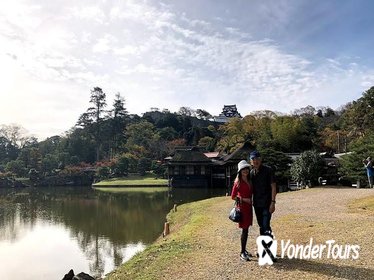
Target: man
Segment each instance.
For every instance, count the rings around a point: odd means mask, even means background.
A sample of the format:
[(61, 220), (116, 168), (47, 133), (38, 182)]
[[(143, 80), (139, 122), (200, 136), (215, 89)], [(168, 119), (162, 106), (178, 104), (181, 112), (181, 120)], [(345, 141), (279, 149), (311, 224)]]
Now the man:
[(368, 178), (369, 188), (372, 188), (373, 186), (373, 179), (374, 173), (373, 166), (372, 162), (371, 157), (369, 157), (365, 160), (363, 160), (364, 165), (367, 170), (367, 174)]
[(254, 151), (250, 153), (250, 162), (253, 168), (250, 173), (250, 179), (253, 186), (253, 204), (258, 224), (260, 228), (260, 235), (267, 235), (273, 238), (273, 236), (270, 224), (272, 214), (275, 210), (276, 196), (276, 186), (274, 174), (273, 170), (268, 166), (262, 164), (260, 153), (258, 151)]

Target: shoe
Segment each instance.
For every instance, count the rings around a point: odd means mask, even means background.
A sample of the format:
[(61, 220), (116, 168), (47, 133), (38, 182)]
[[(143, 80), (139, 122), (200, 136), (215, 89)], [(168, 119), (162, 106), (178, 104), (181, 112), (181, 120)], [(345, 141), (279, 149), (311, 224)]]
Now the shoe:
[(246, 250), (245, 249), (245, 253), (249, 258), (253, 258), (253, 255)]
[(266, 236), (268, 236), (272, 238), (270, 239), (274, 239), (273, 233), (271, 231), (267, 231), (263, 234)]
[(248, 254), (246, 253), (248, 252), (245, 252), (240, 254), (240, 259), (244, 261), (250, 261), (250, 258)]

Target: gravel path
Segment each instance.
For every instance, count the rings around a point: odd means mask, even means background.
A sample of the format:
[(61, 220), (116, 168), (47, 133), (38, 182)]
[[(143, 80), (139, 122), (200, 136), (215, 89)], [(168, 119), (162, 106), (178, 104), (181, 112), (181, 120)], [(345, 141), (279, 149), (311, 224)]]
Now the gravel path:
[[(360, 246), (359, 256), (357, 260), (348, 259), (342, 260), (324, 257), (314, 260), (280, 258), (273, 266), (259, 266), (256, 257), (248, 262), (244, 262), (239, 259), (240, 245), (240, 231), (235, 224), (228, 220), (227, 215), (233, 203), (229, 197), (220, 199), (217, 204), (206, 210), (210, 218), (210, 223), (196, 235), (197, 244), (192, 256), (186, 256), (186, 262), (177, 261), (177, 265), (171, 264), (168, 270), (164, 272), (164, 279), (350, 279), (355, 280), (366, 279), (374, 279), (374, 240), (373, 236), (374, 226), (374, 215), (369, 213), (349, 210), (348, 205), (353, 200), (374, 195), (374, 189), (332, 188), (313, 188), (300, 191), (278, 194), (276, 208), (272, 221), (273, 230), (278, 241), (290, 239), (293, 244), (308, 244), (313, 237), (313, 244), (324, 244), (328, 240), (334, 239), (339, 245), (356, 244)], [(255, 239), (259, 233), (255, 218), (254, 225), (250, 230), (247, 250), (254, 254), (256, 248)], [(281, 253), (278, 244), (278, 255)]]

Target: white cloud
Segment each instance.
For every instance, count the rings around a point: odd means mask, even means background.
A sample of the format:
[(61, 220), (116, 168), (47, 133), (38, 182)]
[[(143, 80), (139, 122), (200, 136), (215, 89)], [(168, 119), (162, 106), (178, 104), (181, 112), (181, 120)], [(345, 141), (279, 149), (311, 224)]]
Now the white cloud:
[[(357, 58), (322, 58), (318, 62), (286, 50), (279, 43), (267, 38), (256, 39), (246, 30), (230, 25), (220, 28), (216, 28), (217, 16), (213, 16), (212, 20), (192, 18), (165, 5), (157, 5), (149, 1), (56, 1), (44, 6), (41, 1), (35, 0), (33, 5), (20, 1), (7, 5), (0, 13), (6, 16), (0, 17), (0, 44), (1, 74), (7, 94), (0, 93), (5, 100), (0, 106), (0, 123), (18, 122), (41, 135), (55, 134), (58, 129), (65, 130), (74, 125), (77, 117), (87, 109), (90, 89), (99, 85), (108, 95), (108, 105), (118, 91), (126, 98), (128, 110), (132, 113), (143, 113), (151, 107), (167, 108), (175, 111), (182, 106), (207, 109), (211, 114), (219, 114), (224, 104), (237, 104), (243, 116), (253, 110), (267, 109), (285, 112), (308, 105), (328, 105), (334, 107), (341, 100), (353, 99), (374, 81), (374, 71), (360, 66)], [(268, 18), (276, 18), (276, 22), (284, 24), (290, 11), (279, 9), (287, 2), (281, 1), (276, 9), (264, 4), (260, 10)], [(224, 15), (218, 15), (220, 24), (225, 24)], [(346, 98), (336, 98), (342, 91), (346, 94)], [(21, 113), (29, 108), (27, 118)]]
[(115, 55), (124, 56), (129, 55), (133, 55), (138, 53), (138, 48), (133, 46), (124, 46), (126, 47), (114, 49), (113, 51)]
[(104, 24), (106, 20), (106, 16), (99, 6), (82, 6), (78, 7), (74, 6), (76, 7), (72, 7), (70, 11), (72, 16), (83, 20), (94, 21), (100, 24)]
[(362, 81), (361, 83), (362, 87), (367, 88), (367, 89), (373, 86), (374, 86), (374, 71), (369, 71), (371, 72), (366, 73), (363, 75), (362, 76)]
[(105, 34), (103, 37), (98, 39), (96, 44), (94, 46), (93, 44), (92, 51), (95, 53), (106, 53), (112, 50), (113, 46), (114, 45), (116, 44), (118, 40), (114, 36), (109, 34)]

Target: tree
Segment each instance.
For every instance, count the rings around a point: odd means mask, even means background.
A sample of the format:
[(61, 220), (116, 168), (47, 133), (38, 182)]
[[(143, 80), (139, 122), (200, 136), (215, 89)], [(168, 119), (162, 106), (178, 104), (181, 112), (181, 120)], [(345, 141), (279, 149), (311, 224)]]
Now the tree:
[(303, 116), (307, 115), (312, 116), (316, 114), (316, 110), (313, 106), (309, 105), (308, 106), (298, 109), (294, 110), (293, 115), (299, 116)]
[(16, 175), (17, 176), (21, 177), (25, 176), (27, 171), (25, 167), (24, 162), (21, 160), (12, 160), (6, 164), (6, 171), (10, 172)]
[(151, 169), (151, 165), (152, 163), (151, 159), (147, 158), (140, 158), (138, 162), (138, 171), (139, 175), (144, 176), (146, 172), (147, 171)]
[(359, 179), (365, 181), (367, 180), (366, 171), (363, 164), (363, 160), (370, 156), (374, 159), (374, 132), (371, 132), (362, 137), (359, 138), (353, 141), (349, 146), (350, 153), (343, 156), (341, 160), (339, 170), (342, 175), (353, 181), (355, 181)]
[(78, 156), (75, 155), (73, 156), (69, 159), (69, 163), (74, 166), (79, 164), (80, 160)]
[(320, 138), (320, 150), (325, 151), (331, 151), (339, 153), (342, 152), (347, 152), (347, 143), (349, 138), (348, 135), (350, 133), (344, 130), (337, 130), (330, 127), (324, 127), (326, 128), (320, 130), (319, 132)]
[(178, 134), (175, 130), (174, 128), (170, 127), (165, 127), (159, 130), (159, 134), (161, 139), (167, 140), (169, 141), (174, 139), (177, 138)]
[(179, 136), (183, 135), (180, 133), (182, 130), (182, 125), (180, 116), (177, 115), (173, 113), (168, 112), (168, 113), (163, 114), (160, 119), (155, 121), (155, 124), (157, 128), (159, 128), (172, 127), (179, 135)]
[(197, 109), (196, 111), (196, 115), (200, 118), (207, 120), (211, 119), (212, 117), (212, 115), (208, 112), (205, 110), (201, 109)]
[(115, 96), (115, 97), (113, 105), (113, 110), (111, 111), (114, 119), (123, 119), (127, 117), (128, 113), (126, 108), (125, 107), (125, 98), (120, 95), (122, 94), (118, 93)]
[(172, 152), (174, 152), (176, 147), (186, 146), (186, 142), (185, 139), (181, 138), (179, 138), (168, 142), (166, 146), (167, 151), (166, 149), (168, 155), (172, 154)]
[(300, 136), (303, 132), (302, 125), (300, 119), (294, 117), (288, 116), (283, 116), (281, 117), (277, 117), (271, 124), (271, 131), (273, 138), (275, 144), (277, 148), (285, 152), (293, 152), (297, 150), (295, 144)]
[(318, 178), (322, 175), (323, 167), (324, 163), (322, 158), (320, 156), (316, 151), (305, 151), (297, 158), (295, 160), (291, 165), (290, 172), (293, 179), (294, 180), (304, 185), (308, 184), (309, 181), (311, 184), (315, 184), (318, 182)]
[(364, 92), (361, 98), (346, 105), (342, 114), (343, 128), (348, 131), (351, 131), (351, 135), (357, 137), (361, 136), (369, 132), (374, 130), (374, 121), (373, 123), (374, 115), (374, 87), (372, 87)]
[(319, 118), (315, 115), (306, 115), (302, 117), (301, 118), (301, 131), (299, 137), (296, 139), (297, 141), (295, 146), (298, 148), (294, 150), (301, 151), (316, 149), (318, 147), (318, 143), (320, 142), (318, 135), (318, 129), (320, 122), (320, 118)]
[(12, 160), (14, 160), (17, 158), (19, 151), (19, 149), (11, 143), (8, 139), (3, 136), (0, 136), (0, 164), (2, 163), (4, 164)]
[(326, 118), (331, 117), (336, 115), (336, 112), (332, 109), (329, 107), (327, 107), (325, 112), (324, 113), (324, 117)]
[(271, 127), (271, 123), (274, 122), (274, 119), (276, 116), (271, 117), (267, 116), (259, 118), (256, 121), (256, 132), (254, 138), (255, 136), (255, 142), (258, 149), (262, 149), (275, 148), (274, 140), (272, 134)]
[(77, 123), (77, 126), (80, 126), (89, 130), (92, 135), (95, 142), (96, 156), (96, 161), (100, 161), (100, 154), (102, 147), (102, 137), (103, 139), (102, 130), (102, 122), (105, 118), (103, 116), (105, 112), (104, 108), (107, 106), (106, 99), (106, 95), (101, 88), (95, 87), (91, 92), (90, 101), (88, 101), (94, 105), (88, 108), (86, 112), (81, 115)]
[(166, 165), (164, 165), (159, 161), (153, 160), (152, 162), (151, 169), (153, 172), (157, 177), (161, 177), (163, 178), (165, 174), (166, 170)]
[(26, 146), (29, 146), (37, 143), (37, 139), (35, 137), (27, 135), (27, 131), (21, 126), (16, 124), (11, 124), (13, 125), (2, 125), (0, 129), (0, 137), (3, 137), (16, 148), (21, 149)]
[(276, 179), (277, 184), (287, 184), (288, 179), (290, 176), (290, 168), (292, 161), (292, 159), (284, 153), (270, 148), (267, 148), (263, 149), (259, 149), (261, 156), (263, 159), (263, 163), (273, 168)]
[(110, 174), (110, 168), (107, 166), (102, 166), (98, 168), (96, 172), (96, 176), (97, 176), (101, 179), (105, 179), (109, 178)]
[(93, 124), (93, 120), (91, 115), (88, 113), (86, 112), (79, 116), (78, 121), (77, 120), (76, 126), (84, 128), (88, 128)]
[(39, 151), (41, 152), (42, 156), (45, 156), (47, 154), (58, 154), (58, 153), (63, 151), (62, 146), (63, 141), (64, 139), (60, 136), (51, 136), (53, 137), (49, 137), (45, 140), (38, 143)]
[[(65, 151), (71, 156), (69, 158), (76, 157), (78, 162), (82, 162), (93, 163), (96, 158), (96, 145), (95, 140), (92, 135), (84, 129), (76, 128), (72, 133), (68, 135), (68, 139), (66, 143)], [(70, 161), (69, 164), (73, 164)]]
[(178, 114), (179, 114), (183, 116), (195, 116), (196, 114), (194, 110), (189, 107), (180, 107), (180, 110), (179, 108)]
[(199, 143), (198, 141), (198, 146), (204, 147), (207, 151), (213, 151), (214, 149), (215, 143), (215, 139), (211, 137), (207, 136), (200, 138)]
[(255, 125), (256, 119), (252, 116), (247, 116), (242, 119), (236, 118), (232, 118), (225, 124), (220, 126), (218, 130), (221, 135), (222, 135), (217, 145), (218, 150), (230, 153), (239, 147), (245, 142), (249, 140), (253, 140), (253, 135), (255, 131)]
[(114, 167), (119, 175), (127, 176), (129, 172), (130, 173), (134, 173), (138, 172), (138, 159), (134, 154), (128, 153), (124, 153), (117, 158), (113, 167)]
[(29, 169), (33, 168), (39, 171), (40, 169), (41, 171), (41, 162), (42, 156), (39, 150), (39, 148), (33, 147), (27, 147), (22, 149), (17, 159), (18, 159), (25, 163), (24, 164), (27, 169)]
[(289, 116), (283, 116), (275, 118), (270, 124), (274, 147), (284, 152), (297, 152), (306, 150), (314, 148), (313, 144), (315, 140), (317, 132), (317, 127), (314, 121), (315, 116), (305, 115), (301, 116), (303, 117)]
[(129, 171), (129, 164), (130, 160), (128, 156), (122, 155), (122, 156), (118, 158), (117, 163), (115, 167), (121, 175), (127, 175)]
[(187, 136), (186, 138), (187, 133), (191, 130), (192, 126), (191, 117), (183, 115), (179, 116), (177, 118), (180, 124), (180, 128), (179, 133), (180, 131), (180, 136), (183, 136), (187, 141)]
[(141, 121), (141, 122), (134, 124), (129, 125), (127, 128), (126, 134), (127, 138), (127, 144), (126, 144), (130, 149), (128, 150), (131, 150), (131, 146), (137, 145), (142, 146), (148, 149), (151, 147), (152, 140), (154, 139), (155, 133), (155, 129), (154, 125), (146, 121)]
[(143, 120), (140, 122), (128, 125), (126, 133), (125, 133), (127, 140), (125, 147), (128, 152), (132, 154), (138, 159), (144, 158), (161, 159), (161, 157), (165, 156), (167, 150), (166, 141), (161, 139), (155, 128), (153, 124), (147, 121)]
[(41, 164), (42, 170), (44, 173), (52, 173), (53, 170), (58, 168), (58, 160), (57, 156), (50, 154), (46, 154), (44, 158), (41, 160)]
[(125, 107), (125, 99), (118, 92), (114, 98), (113, 109), (109, 113), (113, 116), (110, 120), (109, 138), (111, 143), (109, 145), (109, 149), (113, 149), (112, 155), (114, 155), (118, 153), (122, 145), (124, 144), (125, 140), (124, 134), (127, 120), (128, 116), (128, 113)]
[(87, 113), (93, 117), (95, 122), (98, 123), (103, 119), (103, 115), (105, 111), (104, 109), (107, 105), (106, 100), (106, 95), (101, 88), (97, 87), (95, 87), (91, 92), (90, 101), (88, 101), (94, 105), (94, 106), (88, 108)]

